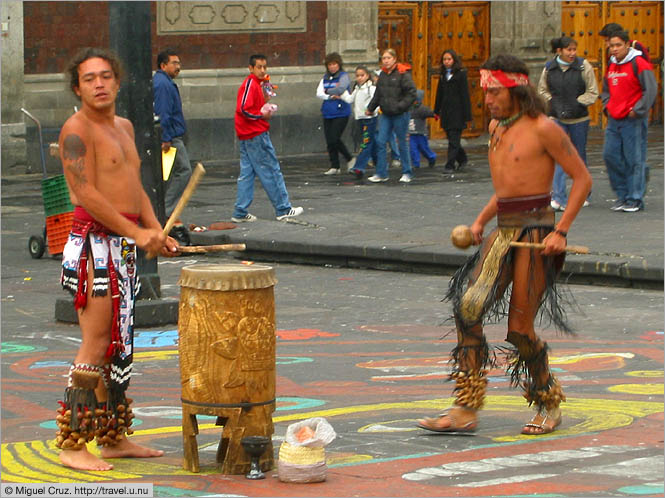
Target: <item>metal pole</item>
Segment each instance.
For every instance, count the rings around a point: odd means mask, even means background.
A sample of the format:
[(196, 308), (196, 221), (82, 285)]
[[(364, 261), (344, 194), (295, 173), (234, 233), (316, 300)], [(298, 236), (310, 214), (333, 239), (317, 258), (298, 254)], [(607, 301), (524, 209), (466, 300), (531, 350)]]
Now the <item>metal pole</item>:
[[(116, 113), (129, 119), (134, 125), (137, 149), (141, 160), (141, 173), (143, 185), (157, 215), (164, 212), (161, 170), (161, 155), (155, 136), (152, 87), (151, 10), (151, 2), (141, 1), (108, 1), (110, 36), (110, 46), (119, 55), (126, 69), (127, 79), (121, 87), (116, 104)], [(156, 299), (161, 296), (159, 278), (157, 271), (157, 259), (147, 260), (143, 251), (138, 251), (137, 264), (142, 289), (139, 298)]]

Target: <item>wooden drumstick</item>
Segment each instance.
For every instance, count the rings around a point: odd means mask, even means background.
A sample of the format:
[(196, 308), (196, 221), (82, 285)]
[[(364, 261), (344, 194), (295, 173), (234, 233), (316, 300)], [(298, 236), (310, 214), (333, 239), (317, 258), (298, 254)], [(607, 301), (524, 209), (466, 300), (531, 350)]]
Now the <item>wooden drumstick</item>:
[(220, 244), (218, 245), (196, 246), (184, 246), (179, 248), (179, 251), (183, 253), (202, 253), (224, 251), (243, 251), (247, 248), (245, 244)]
[[(195, 167), (188, 183), (175, 208), (166, 223), (163, 230), (164, 235), (167, 237), (176, 221), (180, 216), (203, 175), (205, 174), (205, 170), (202, 164), (198, 162)], [(158, 253), (151, 253), (146, 254), (146, 259), (153, 259)]]
[[(511, 247), (523, 248), (540, 249), (545, 249), (545, 243), (540, 243), (522, 242), (514, 241), (509, 243)], [(589, 254), (589, 248), (585, 246), (568, 245), (565, 249), (566, 252), (581, 254)]]

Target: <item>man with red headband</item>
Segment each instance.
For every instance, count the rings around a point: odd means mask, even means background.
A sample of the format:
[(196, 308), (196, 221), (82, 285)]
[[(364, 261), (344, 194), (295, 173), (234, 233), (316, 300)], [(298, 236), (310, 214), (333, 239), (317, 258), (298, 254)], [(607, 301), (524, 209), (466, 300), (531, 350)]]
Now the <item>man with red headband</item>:
[[(499, 55), (488, 60), (481, 68), (481, 84), (492, 119), (490, 123), (489, 162), (495, 192), (471, 226), (474, 244), (482, 246), (456, 273), (451, 280), (447, 297), (453, 304), (458, 343), (450, 355), (453, 366), (451, 377), (456, 382), (454, 405), (440, 416), (419, 420), (419, 427), (436, 432), (474, 432), (478, 426), (477, 411), (483, 406), (487, 381), (487, 369), (496, 365), (496, 355), (492, 353), (483, 333), (483, 323), (503, 316), (508, 305), (508, 331), (506, 340), (514, 346), (509, 352), (508, 372), (513, 386), (522, 388), (529, 405), (535, 405), (536, 413), (522, 429), (523, 434), (538, 435), (552, 432), (561, 422), (560, 402), (565, 400), (561, 387), (548, 366), (548, 345), (535, 334), (534, 321), (540, 309), (559, 330), (572, 333), (565, 320), (555, 282), (563, 263), (567, 234), (591, 187), (591, 178), (570, 139), (560, 127), (545, 115), (545, 105), (529, 82), (527, 66), (515, 56)], [(568, 205), (557, 223), (550, 204), (550, 194), (556, 161), (573, 180)], [(512, 241), (543, 242), (544, 249), (512, 248)], [(498, 226), (484, 238), (483, 233), (485, 225), (496, 216)], [(512, 289), (509, 301), (503, 296), (511, 282)]]

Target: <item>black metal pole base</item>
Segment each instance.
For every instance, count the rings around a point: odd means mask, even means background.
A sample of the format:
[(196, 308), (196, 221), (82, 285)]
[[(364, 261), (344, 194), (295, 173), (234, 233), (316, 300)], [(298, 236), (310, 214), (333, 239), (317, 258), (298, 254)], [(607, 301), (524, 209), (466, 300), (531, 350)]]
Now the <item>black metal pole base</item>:
[[(178, 318), (178, 308), (179, 302), (175, 299), (145, 299), (136, 301), (135, 308), (134, 327), (151, 327), (169, 324), (177, 324)], [(61, 298), (56, 300), (55, 309), (55, 319), (59, 321), (70, 323), (78, 323), (78, 316), (73, 304), (73, 299), (69, 298)]]

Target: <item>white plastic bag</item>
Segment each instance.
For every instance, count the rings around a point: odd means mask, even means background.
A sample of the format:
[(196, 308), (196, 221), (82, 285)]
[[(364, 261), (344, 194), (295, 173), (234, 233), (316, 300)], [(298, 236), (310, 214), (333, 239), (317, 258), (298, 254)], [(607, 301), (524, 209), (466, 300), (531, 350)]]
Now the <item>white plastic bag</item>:
[[(315, 417), (292, 424), (288, 426), (285, 439), (291, 446), (301, 446), (315, 448), (321, 448), (326, 446), (335, 439), (336, 434), (332, 426), (328, 423), (326, 419), (321, 417)], [(311, 437), (302, 441), (297, 438), (297, 433), (305, 426), (310, 428), (315, 434)]]

